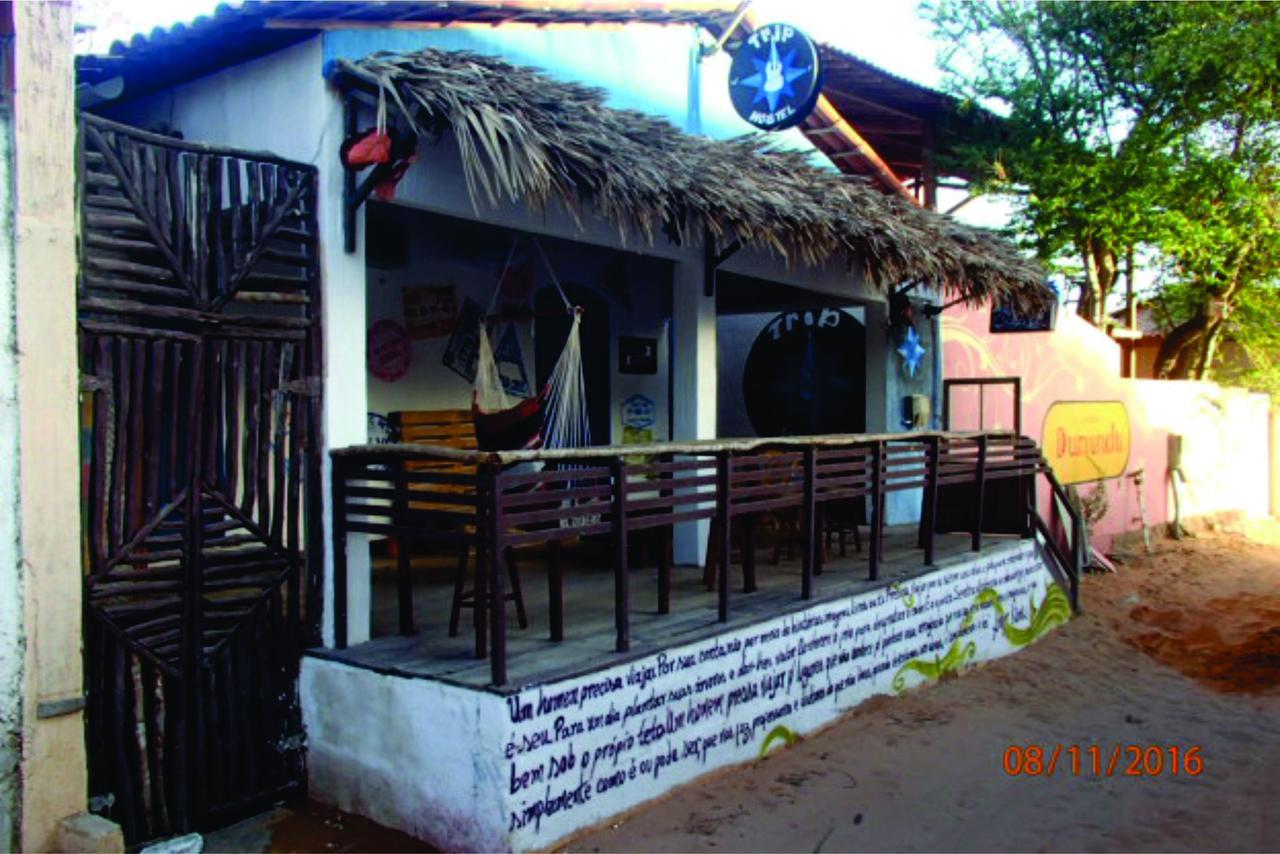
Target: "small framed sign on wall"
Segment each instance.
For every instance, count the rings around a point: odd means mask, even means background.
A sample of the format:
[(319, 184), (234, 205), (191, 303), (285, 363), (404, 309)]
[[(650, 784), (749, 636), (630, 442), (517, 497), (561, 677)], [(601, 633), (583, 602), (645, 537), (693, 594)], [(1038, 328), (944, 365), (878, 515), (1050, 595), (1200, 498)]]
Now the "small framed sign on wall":
[(658, 342), (656, 338), (625, 336), (619, 336), (619, 350), (618, 369), (621, 374), (656, 374), (658, 369), (657, 358)]
[(428, 339), (450, 335), (456, 325), (458, 317), (457, 287), (451, 284), (434, 284), (430, 285), (403, 288), (402, 296), (405, 325), (411, 338)]
[(1053, 331), (1056, 324), (1057, 304), (1053, 303), (1041, 313), (1028, 315), (1021, 312), (1014, 306), (997, 302), (992, 305), (989, 332), (994, 333), (1037, 332)]

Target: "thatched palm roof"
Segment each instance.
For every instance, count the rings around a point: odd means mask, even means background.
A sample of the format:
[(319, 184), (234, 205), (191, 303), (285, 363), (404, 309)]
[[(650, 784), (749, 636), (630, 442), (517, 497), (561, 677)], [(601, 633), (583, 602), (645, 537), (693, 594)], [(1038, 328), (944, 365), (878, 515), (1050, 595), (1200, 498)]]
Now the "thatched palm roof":
[(339, 60), (339, 70), (381, 92), (423, 133), (453, 129), (473, 202), (525, 201), (537, 205), (559, 198), (571, 211), (590, 204), (622, 230), (635, 227), (651, 242), (669, 224), (697, 236), (699, 226), (722, 241), (734, 238), (774, 251), (788, 261), (814, 265), (841, 260), (861, 270), (868, 281), (884, 289), (918, 279), (976, 303), (1000, 296), (1030, 309), (1042, 307), (1053, 295), (1043, 284), (1043, 271), (1004, 240), (878, 191), (864, 181), (813, 165), (807, 153), (781, 149), (758, 134), (720, 142), (685, 134), (666, 121), (640, 112), (606, 107), (602, 90), (555, 79), (537, 70), (474, 53), (429, 49), (412, 53), (377, 53), (358, 61)]

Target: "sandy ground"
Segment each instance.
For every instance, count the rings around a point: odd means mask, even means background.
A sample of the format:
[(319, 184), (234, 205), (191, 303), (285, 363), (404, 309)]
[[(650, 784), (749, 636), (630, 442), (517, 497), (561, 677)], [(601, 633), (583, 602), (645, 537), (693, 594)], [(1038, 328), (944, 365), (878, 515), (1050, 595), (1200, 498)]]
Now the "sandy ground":
[[(1137, 850), (1280, 850), (1280, 525), (1252, 526), (1253, 543), (1238, 534), (1208, 533), (1187, 541), (1157, 543), (1154, 555), (1130, 557), (1114, 575), (1089, 575), (1083, 588), (1084, 614), (1027, 650), (904, 697), (874, 699), (827, 729), (758, 762), (718, 773), (568, 843), (570, 851)], [(421, 842), (314, 803), (280, 808), (207, 837), (205, 851), (424, 851)], [(1111, 750), (1131, 745), (1164, 748), (1200, 748), (1201, 774), (1127, 776), (1128, 755), (1107, 778)], [(1078, 777), (1064, 752), (1053, 776), (1009, 775), (1003, 765), (1009, 746), (1101, 748), (1102, 775), (1095, 775), (1087, 752)]]
[[(1023, 652), (902, 698), (873, 700), (820, 733), (749, 766), (717, 774), (568, 844), (573, 851), (1149, 850), (1280, 850), (1280, 549), (1230, 534), (1203, 534), (1197, 539), (1158, 543), (1152, 556), (1133, 556), (1113, 575), (1089, 575), (1082, 590), (1086, 614)], [(1101, 776), (1085, 752), (1079, 777), (1063, 752), (1053, 776), (1012, 776), (1003, 769), (1004, 752), (1012, 745), (1101, 747)], [(1107, 778), (1110, 750), (1131, 745), (1162, 747), (1165, 767), (1158, 775), (1127, 776), (1128, 754)], [(1198, 748), (1204, 765), (1199, 776), (1169, 774), (1169, 747)]]

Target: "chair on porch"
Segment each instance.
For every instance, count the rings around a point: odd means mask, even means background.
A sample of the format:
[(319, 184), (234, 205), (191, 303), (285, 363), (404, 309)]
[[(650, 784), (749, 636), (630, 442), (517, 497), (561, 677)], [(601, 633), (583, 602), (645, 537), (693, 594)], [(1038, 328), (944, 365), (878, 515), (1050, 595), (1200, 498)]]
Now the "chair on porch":
[[(466, 450), (478, 449), (471, 409), (446, 409), (442, 410), (406, 410), (389, 413), (389, 419), (399, 442), (431, 445)], [(477, 605), (475, 587), (467, 588), (468, 572), (472, 550), (470, 544), (462, 546), (454, 574), (448, 633), (451, 638), (459, 635), (461, 611), (465, 608), (475, 609)], [(515, 604), (518, 626), (527, 630), (529, 623), (514, 550), (509, 548), (504, 553), (510, 588), (503, 598)], [(475, 477), (475, 466), (466, 463), (438, 460), (411, 462), (408, 468), (413, 471), (431, 471)], [(407, 583), (409, 558), (407, 544), (398, 544), (403, 584)], [(468, 526), (468, 532), (474, 533), (474, 527)], [(445, 488), (437, 485), (435, 489)]]

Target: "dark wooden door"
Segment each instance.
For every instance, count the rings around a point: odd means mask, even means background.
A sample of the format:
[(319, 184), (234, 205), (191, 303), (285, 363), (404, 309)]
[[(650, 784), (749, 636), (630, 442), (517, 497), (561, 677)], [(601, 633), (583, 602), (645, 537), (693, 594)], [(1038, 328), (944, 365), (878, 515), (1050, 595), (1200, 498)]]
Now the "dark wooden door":
[(87, 735), (91, 808), (121, 823), (131, 844), (234, 819), (304, 785), (303, 740), (296, 684), (300, 651), (312, 641), (319, 612), (319, 300), (316, 225), (316, 178), (314, 168), (270, 157), (176, 141), (86, 115), (81, 117), (79, 183), (81, 217), (78, 310), (82, 386), (83, 522)]

